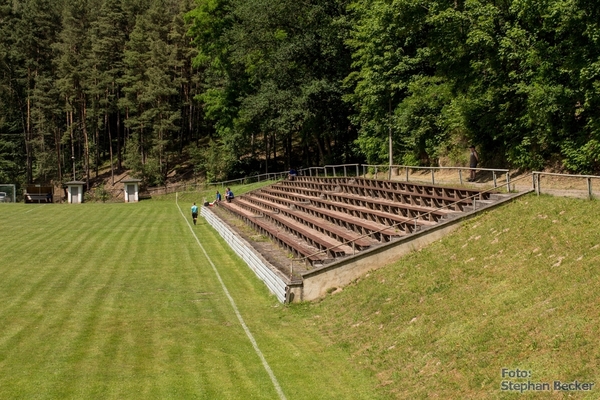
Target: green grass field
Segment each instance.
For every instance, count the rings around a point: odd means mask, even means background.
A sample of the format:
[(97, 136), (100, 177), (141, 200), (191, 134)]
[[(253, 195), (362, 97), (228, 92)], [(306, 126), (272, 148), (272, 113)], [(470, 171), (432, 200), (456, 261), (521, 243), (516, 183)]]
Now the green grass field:
[[(190, 230), (189, 205), (212, 195), (212, 189), (204, 193), (180, 195), (182, 216), (173, 195), (134, 204), (34, 205), (13, 204), (0, 207), (3, 222), (0, 239), (0, 399), (171, 399), (279, 399), (273, 382), (238, 319), (214, 271), (192, 233), (192, 229), (208, 253), (287, 399), (477, 399), (558, 398), (595, 399), (600, 397), (600, 301), (597, 296), (600, 285), (600, 206), (599, 202), (530, 195), (468, 221), (457, 232), (393, 264), (368, 274), (343, 290), (315, 303), (283, 306), (202, 220)], [(521, 383), (527, 380), (502, 378), (501, 368), (528, 370), (531, 382), (598, 382), (593, 391), (523, 393), (500, 391), (503, 379)], [(237, 195), (254, 186), (232, 188)]]
[[(0, 255), (0, 399), (279, 399), (274, 384), (238, 319), (218, 279), (189, 227), (189, 204), (182, 204), (184, 218), (174, 201), (145, 201), (135, 204), (30, 205), (14, 204), (1, 206)], [(319, 331), (319, 327), (307, 320), (304, 309), (283, 306), (201, 219), (192, 229), (208, 252), (286, 398), (292, 399), (355, 398), (378, 399), (377, 382), (371, 373), (349, 362), (348, 354)]]
[[(600, 227), (600, 202), (592, 201), (529, 195), (506, 206), (478, 216), (444, 239), (393, 264), (369, 274), (341, 292), (315, 304), (307, 305), (307, 316), (320, 324), (324, 333), (352, 355), (354, 364), (362, 365), (376, 375), (381, 386), (393, 397), (405, 399), (437, 398), (441, 399), (600, 398)], [(502, 380), (518, 383), (531, 382), (595, 382), (594, 391), (521, 393), (500, 391)], [(532, 371), (529, 379), (502, 378), (502, 368)]]

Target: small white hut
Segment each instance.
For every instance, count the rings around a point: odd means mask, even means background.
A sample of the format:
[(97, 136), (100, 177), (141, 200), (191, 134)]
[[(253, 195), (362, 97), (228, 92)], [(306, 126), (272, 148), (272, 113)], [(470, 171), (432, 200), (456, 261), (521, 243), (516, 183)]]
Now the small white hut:
[(78, 204), (83, 203), (84, 196), (83, 195), (84, 192), (83, 187), (85, 184), (85, 182), (79, 181), (72, 181), (66, 183), (67, 187), (67, 203), (72, 204)]
[(141, 181), (140, 179), (126, 179), (122, 181), (124, 185), (124, 198), (126, 203), (137, 202), (139, 201), (139, 185)]

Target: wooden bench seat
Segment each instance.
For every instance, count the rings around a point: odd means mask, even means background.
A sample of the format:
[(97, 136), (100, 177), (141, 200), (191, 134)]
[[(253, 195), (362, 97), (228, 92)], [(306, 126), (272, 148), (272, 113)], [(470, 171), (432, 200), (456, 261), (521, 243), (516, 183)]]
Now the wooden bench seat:
[(282, 247), (291, 252), (298, 257), (305, 258), (307, 262), (312, 265), (321, 264), (333, 258), (327, 256), (326, 252), (319, 253), (319, 249), (313, 248), (304, 243), (297, 238), (267, 222), (263, 218), (257, 217), (251, 212), (247, 211), (233, 203), (221, 202), (221, 206), (240, 218), (256, 230), (272, 239)]
[(36, 194), (32, 193), (25, 193), (25, 201), (28, 203), (51, 203), (52, 201), (52, 196), (49, 197), (47, 193)]
[(402, 231), (400, 227), (396, 228), (393, 227), (387, 228), (383, 225), (370, 220), (349, 215), (342, 212), (330, 210), (326, 208), (314, 205), (310, 202), (320, 203), (321, 199), (314, 199), (310, 200), (306, 197), (301, 195), (290, 195), (291, 199), (286, 199), (278, 197), (268, 193), (269, 189), (263, 189), (253, 193), (253, 196), (261, 197), (289, 207), (293, 206), (299, 210), (337, 225), (341, 227), (355, 232), (361, 235), (369, 235), (379, 242), (388, 242), (393, 238), (407, 234)]
[[(434, 224), (440, 219), (448, 214), (448, 212), (430, 211), (423, 209), (413, 209), (402, 216), (402, 212), (407, 210), (397, 204), (375, 200), (367, 198), (349, 195), (342, 193), (326, 192), (316, 196), (320, 192), (310, 189), (300, 189), (298, 194), (304, 195), (306, 200), (314, 202), (316, 204), (321, 204), (328, 209), (341, 210), (351, 215), (388, 225), (403, 224), (409, 223), (415, 226), (415, 217), (417, 226), (425, 225), (429, 226)], [(271, 189), (276, 191), (280, 189), (276, 186)], [(285, 194), (290, 194), (289, 190), (284, 190)], [(322, 201), (326, 199), (330, 201)], [(378, 209), (374, 208), (378, 205)]]
[(261, 214), (270, 221), (274, 223), (279, 227), (297, 236), (301, 237), (307, 242), (320, 250), (327, 250), (333, 258), (342, 256), (348, 254), (352, 254), (352, 248), (334, 239), (295, 221), (288, 217), (265, 210), (253, 205), (245, 200), (243, 196), (237, 197), (236, 206), (244, 208), (252, 213)]
[(424, 194), (418, 194), (393, 190), (365, 187), (358, 185), (350, 185), (342, 183), (323, 185), (322, 189), (317, 189), (300, 186), (290, 185), (285, 182), (281, 182), (274, 186), (280, 188), (288, 192), (296, 191), (304, 194), (317, 196), (321, 193), (330, 193), (345, 194), (353, 196), (360, 196), (370, 198), (375, 202), (378, 200), (385, 200), (395, 202), (404, 205), (409, 211), (411, 207), (427, 208), (431, 210), (428, 211), (436, 210), (437, 214), (450, 211), (463, 211), (464, 207), (472, 205), (472, 200), (467, 198), (457, 198)]
[(317, 184), (336, 185), (341, 185), (343, 184), (367, 188), (384, 190), (409, 193), (420, 195), (427, 195), (450, 199), (458, 200), (478, 195), (477, 200), (487, 200), (494, 192), (487, 192), (483, 193), (477, 189), (467, 188), (460, 188), (426, 184), (422, 184), (403, 181), (394, 181), (369, 179), (357, 177), (347, 178), (330, 178), (318, 177), (312, 178), (302, 177), (295, 183), (301, 185), (308, 185), (312, 188), (317, 188)]
[(371, 246), (373, 242), (367, 238), (350, 230), (341, 227), (322, 218), (315, 217), (304, 212), (292, 210), (290, 207), (297, 207), (289, 201), (286, 205), (279, 204), (274, 202), (269, 199), (262, 199), (254, 195), (244, 195), (243, 199), (266, 210), (273, 212), (277, 212), (299, 223), (306, 225), (310, 228), (325, 234), (340, 242), (350, 242), (354, 243), (355, 249), (362, 250)]

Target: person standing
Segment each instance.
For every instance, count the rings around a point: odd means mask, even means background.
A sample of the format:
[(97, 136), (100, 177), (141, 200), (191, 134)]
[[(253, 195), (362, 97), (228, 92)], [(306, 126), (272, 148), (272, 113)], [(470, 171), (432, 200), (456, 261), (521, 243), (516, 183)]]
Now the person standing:
[(479, 157), (477, 152), (475, 148), (475, 146), (471, 145), (470, 148), (470, 156), (469, 165), (471, 169), (470, 172), (470, 177), (469, 181), (473, 182), (474, 181), (475, 181), (476, 170), (473, 168), (476, 168), (479, 160)]
[(194, 202), (191, 208), (191, 211), (194, 225), (196, 225), (197, 221), (198, 213), (198, 207), (195, 202)]

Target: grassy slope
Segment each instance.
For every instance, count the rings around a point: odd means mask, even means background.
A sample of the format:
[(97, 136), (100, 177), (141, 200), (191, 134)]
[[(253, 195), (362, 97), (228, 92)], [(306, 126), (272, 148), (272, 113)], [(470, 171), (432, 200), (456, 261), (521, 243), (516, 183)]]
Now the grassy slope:
[[(533, 382), (571, 381), (575, 380), (600, 382), (600, 349), (598, 337), (600, 330), (600, 302), (597, 297), (600, 284), (600, 206), (599, 202), (529, 195), (507, 206), (476, 217), (450, 236), (392, 265), (374, 272), (338, 293), (314, 304), (297, 306), (335, 342), (351, 354), (355, 365), (360, 365), (378, 377), (381, 387), (393, 398), (516, 398), (521, 395), (500, 391), (502, 367), (531, 370)], [(599, 386), (594, 392), (572, 393), (574, 398), (598, 398)], [(548, 398), (547, 392), (532, 397)]]
[[(184, 399), (191, 398), (218, 399), (277, 398), (273, 386), (236, 317), (214, 273), (192, 236), (187, 224), (189, 205), (182, 205), (186, 220), (172, 202), (145, 201), (137, 204), (7, 205), (1, 209), (4, 229), (0, 230), (0, 321), (0, 398), (18, 398)], [(193, 228), (210, 253), (257, 342), (278, 379), (288, 399), (347, 398), (375, 398), (374, 381), (369, 373), (347, 365), (348, 357), (297, 310), (281, 306), (254, 275), (205, 224)]]

